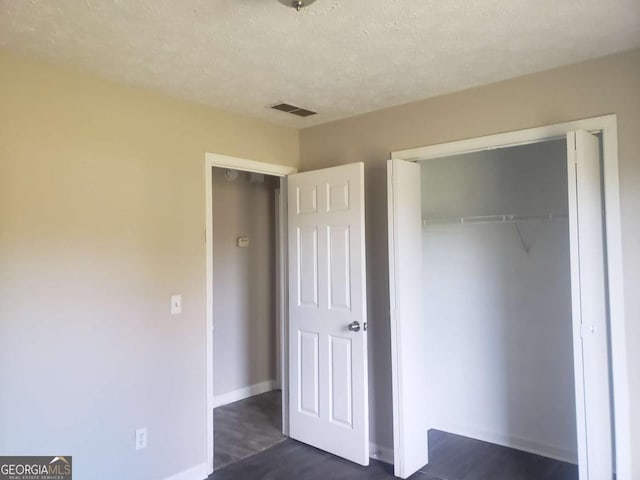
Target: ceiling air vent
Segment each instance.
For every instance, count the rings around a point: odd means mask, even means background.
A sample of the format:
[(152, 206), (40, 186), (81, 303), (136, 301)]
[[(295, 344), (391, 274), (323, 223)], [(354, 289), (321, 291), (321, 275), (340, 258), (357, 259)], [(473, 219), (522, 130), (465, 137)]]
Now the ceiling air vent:
[(317, 112), (284, 103), (280, 103), (270, 107), (270, 108), (302, 117), (306, 117), (317, 114)]

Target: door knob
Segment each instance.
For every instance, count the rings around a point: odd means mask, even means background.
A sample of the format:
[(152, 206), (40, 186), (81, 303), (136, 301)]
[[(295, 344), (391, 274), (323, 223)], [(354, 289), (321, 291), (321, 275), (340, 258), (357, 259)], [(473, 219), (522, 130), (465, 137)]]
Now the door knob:
[(361, 327), (360, 328), (360, 323), (357, 321), (352, 321), (348, 326), (348, 330), (354, 332), (359, 332)]

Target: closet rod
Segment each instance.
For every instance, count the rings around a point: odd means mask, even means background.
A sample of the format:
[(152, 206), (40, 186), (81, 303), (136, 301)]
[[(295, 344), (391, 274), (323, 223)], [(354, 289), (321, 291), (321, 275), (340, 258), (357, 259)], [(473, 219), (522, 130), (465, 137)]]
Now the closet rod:
[(427, 217), (423, 218), (423, 225), (434, 224), (476, 224), (499, 223), (519, 223), (529, 221), (549, 221), (567, 219), (568, 213), (560, 213), (550, 212), (545, 215), (527, 215), (507, 214), (499, 215), (477, 216), (455, 217), (431, 218)]

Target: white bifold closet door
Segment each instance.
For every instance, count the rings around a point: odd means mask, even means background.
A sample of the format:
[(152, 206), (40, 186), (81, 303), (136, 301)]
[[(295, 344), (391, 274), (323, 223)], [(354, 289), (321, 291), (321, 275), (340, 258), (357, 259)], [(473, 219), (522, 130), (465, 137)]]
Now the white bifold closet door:
[(576, 395), (576, 415), (580, 480), (610, 480), (613, 476), (613, 452), (609, 365), (608, 312), (606, 289), (604, 230), (601, 173), (600, 144), (597, 137), (585, 131), (574, 131), (567, 134), (571, 279), (574, 350), (574, 364)]
[(390, 306), (392, 366), (394, 473), (397, 477), (406, 478), (428, 463), (428, 435), (427, 410), (425, 405), (427, 382), (425, 375), (427, 339), (422, 299), (422, 237), (421, 182), (420, 165), (401, 160), (388, 160), (388, 223)]
[(291, 437), (362, 465), (369, 465), (369, 430), (365, 253), (364, 164), (359, 163), (291, 175), (288, 180), (289, 310), (289, 412)]

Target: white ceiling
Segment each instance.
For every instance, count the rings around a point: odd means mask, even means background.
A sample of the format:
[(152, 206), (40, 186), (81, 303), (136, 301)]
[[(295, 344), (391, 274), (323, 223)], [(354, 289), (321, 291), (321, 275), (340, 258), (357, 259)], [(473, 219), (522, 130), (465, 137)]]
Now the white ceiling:
[[(0, 0), (0, 47), (72, 65), (117, 81), (156, 89), (176, 97), (261, 118), (284, 125), (300, 128), (546, 69), (640, 46), (640, 0), (319, 0), (299, 13), (271, 0)], [(282, 100), (320, 113), (305, 119), (265, 108)]]

